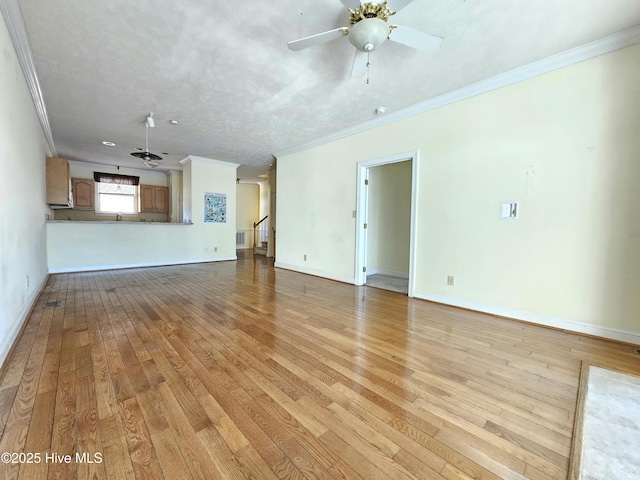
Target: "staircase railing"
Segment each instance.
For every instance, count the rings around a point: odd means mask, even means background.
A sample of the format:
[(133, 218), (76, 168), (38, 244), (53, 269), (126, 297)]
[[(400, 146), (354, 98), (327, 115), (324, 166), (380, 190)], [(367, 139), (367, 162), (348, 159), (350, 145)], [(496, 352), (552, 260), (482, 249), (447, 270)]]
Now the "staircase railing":
[[(265, 221), (268, 217), (268, 214), (259, 221), (253, 223), (253, 246), (254, 254), (257, 247), (258, 242), (266, 241), (266, 238), (268, 231), (267, 229), (261, 229), (258, 231), (257, 227)], [(261, 239), (259, 241), (258, 237), (259, 232)], [(264, 236), (264, 241), (262, 238)]]

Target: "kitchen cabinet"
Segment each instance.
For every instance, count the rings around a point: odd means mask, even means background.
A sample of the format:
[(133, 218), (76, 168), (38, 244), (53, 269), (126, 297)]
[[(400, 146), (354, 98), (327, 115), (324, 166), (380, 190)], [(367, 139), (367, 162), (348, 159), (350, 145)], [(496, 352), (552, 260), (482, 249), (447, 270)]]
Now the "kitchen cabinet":
[(168, 213), (168, 188), (162, 186), (144, 185), (140, 185), (140, 213)]
[(53, 208), (71, 208), (73, 205), (73, 200), (69, 167), (68, 160), (56, 157), (46, 157), (46, 202)]
[(79, 210), (95, 210), (95, 182), (93, 179), (77, 178), (72, 178), (72, 190), (74, 202), (73, 208)]

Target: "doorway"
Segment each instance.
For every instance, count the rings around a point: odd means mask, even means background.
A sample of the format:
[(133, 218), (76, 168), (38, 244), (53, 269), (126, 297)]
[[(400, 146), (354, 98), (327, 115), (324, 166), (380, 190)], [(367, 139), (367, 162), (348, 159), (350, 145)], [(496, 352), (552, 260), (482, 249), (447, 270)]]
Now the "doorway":
[(361, 162), (358, 165), (356, 257), (356, 285), (367, 285), (403, 293), (413, 298), (414, 284), (415, 234), (417, 191), (416, 186), (417, 180), (418, 152), (412, 152)]

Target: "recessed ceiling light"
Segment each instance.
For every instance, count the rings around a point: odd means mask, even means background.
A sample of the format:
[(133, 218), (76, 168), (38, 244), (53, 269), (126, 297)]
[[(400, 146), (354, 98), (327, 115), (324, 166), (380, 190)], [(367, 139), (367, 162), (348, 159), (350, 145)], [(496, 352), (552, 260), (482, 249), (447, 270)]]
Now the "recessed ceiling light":
[(385, 113), (386, 109), (385, 107), (381, 106), (376, 109), (375, 112), (378, 115), (380, 115)]
[(102, 141), (103, 145), (111, 147), (115, 146), (117, 145), (113, 142), (107, 141)]
[(171, 119), (170, 122), (170, 124), (175, 125), (179, 124), (179, 121), (174, 119)]

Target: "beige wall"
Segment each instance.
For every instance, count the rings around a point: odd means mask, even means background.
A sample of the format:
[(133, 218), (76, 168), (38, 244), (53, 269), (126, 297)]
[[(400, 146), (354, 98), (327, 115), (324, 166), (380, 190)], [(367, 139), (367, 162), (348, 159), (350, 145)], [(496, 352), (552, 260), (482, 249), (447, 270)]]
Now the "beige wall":
[(257, 184), (245, 184), (239, 183), (236, 188), (237, 202), (236, 225), (236, 230), (253, 230), (253, 223), (259, 221), (260, 193), (260, 186)]
[(410, 233), (411, 221), (410, 215), (411, 203), (411, 161), (404, 161), (381, 166), (369, 168), (368, 202), (367, 257), (367, 275), (378, 273), (407, 278), (409, 271)]
[(45, 229), (45, 215), (51, 212), (46, 206), (45, 191), (45, 158), (49, 151), (27, 86), (4, 21), (0, 18), (0, 115), (0, 164), (3, 174), (0, 178), (0, 365), (4, 360), (26, 318), (31, 306), (36, 299), (47, 277), (47, 267)]
[(239, 183), (236, 189), (237, 202), (236, 225), (237, 232), (244, 232), (244, 243), (237, 243), (236, 248), (251, 248), (253, 245), (253, 223), (259, 221), (260, 217), (259, 213), (260, 207), (260, 186), (257, 184), (245, 184)]
[(268, 215), (270, 211), (270, 186), (268, 180), (263, 180), (258, 182), (260, 195), (259, 218), (261, 219)]
[[(640, 139), (640, 45), (635, 45), (547, 74), (350, 137), (278, 159), (278, 264), (347, 281), (354, 279), (355, 224), (351, 212), (355, 207), (356, 163), (418, 149), (419, 153), (415, 289), (417, 296), (595, 334), (635, 341), (640, 339), (640, 195)], [(511, 221), (499, 219), (500, 202), (507, 200), (520, 201), (520, 218)], [(455, 275), (455, 287), (446, 286), (447, 275)], [(308, 262), (302, 262), (302, 253), (308, 253)]]

